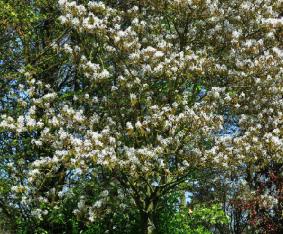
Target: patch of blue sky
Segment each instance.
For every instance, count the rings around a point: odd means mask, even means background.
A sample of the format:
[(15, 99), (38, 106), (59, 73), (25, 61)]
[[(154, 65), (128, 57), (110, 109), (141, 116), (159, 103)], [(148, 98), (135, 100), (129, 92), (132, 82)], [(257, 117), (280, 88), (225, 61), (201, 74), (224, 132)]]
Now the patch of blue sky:
[(240, 134), (241, 130), (239, 126), (239, 117), (228, 113), (225, 113), (224, 116), (224, 122), (222, 130), (218, 131), (217, 134), (219, 136), (228, 136), (232, 137), (236, 136)]
[[(240, 134), (239, 119), (239, 117), (234, 115), (227, 110), (226, 109), (223, 116), (224, 118), (224, 122), (222, 130), (219, 131), (215, 134), (218, 136), (232, 136), (230, 137), (236, 136)], [(207, 89), (204, 87), (202, 87), (199, 92), (198, 95), (197, 101), (200, 101), (207, 93)]]

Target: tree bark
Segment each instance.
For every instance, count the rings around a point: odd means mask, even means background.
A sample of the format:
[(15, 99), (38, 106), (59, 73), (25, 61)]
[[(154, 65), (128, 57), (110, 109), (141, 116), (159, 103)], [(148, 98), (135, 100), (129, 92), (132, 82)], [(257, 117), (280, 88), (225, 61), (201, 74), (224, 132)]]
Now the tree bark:
[(153, 219), (153, 214), (146, 212), (142, 211), (140, 215), (141, 215), (141, 233), (144, 234), (154, 234), (155, 232), (155, 227)]

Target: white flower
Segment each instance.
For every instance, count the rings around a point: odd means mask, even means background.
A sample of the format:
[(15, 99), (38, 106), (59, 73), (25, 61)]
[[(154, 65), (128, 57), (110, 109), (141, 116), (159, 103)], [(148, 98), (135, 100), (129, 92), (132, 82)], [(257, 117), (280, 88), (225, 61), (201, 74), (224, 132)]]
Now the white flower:
[(60, 15), (59, 20), (62, 24), (65, 24), (68, 20), (66, 16), (61, 16)]
[(99, 200), (94, 203), (94, 207), (99, 208), (102, 206), (102, 202), (103, 201)]
[(52, 125), (57, 126), (59, 125), (59, 122), (57, 117), (55, 116), (53, 116), (51, 121)]
[(138, 120), (135, 124), (135, 127), (139, 129), (143, 128), (142, 127), (142, 123), (139, 121)]
[(137, 96), (135, 94), (131, 93), (130, 96), (130, 100), (132, 105), (135, 105), (137, 102)]
[(34, 209), (36, 210), (32, 210), (31, 215), (35, 217), (40, 220), (42, 220), (42, 210), (40, 209)]
[(109, 191), (108, 190), (104, 190), (103, 192), (102, 190), (101, 196), (103, 197), (107, 197), (109, 195)]
[(133, 130), (134, 129), (132, 123), (128, 122), (127, 121), (126, 126), (128, 130)]
[(85, 118), (82, 114), (81, 112), (76, 112), (74, 116), (74, 120), (81, 123), (82, 122), (86, 119)]
[(67, 0), (59, 0), (58, 2), (59, 6), (62, 6), (66, 4), (67, 2)]
[(81, 199), (78, 204), (78, 208), (79, 210), (83, 210), (85, 207), (85, 200)]
[(110, 74), (108, 70), (104, 69), (99, 75), (101, 79), (105, 79), (110, 77)]
[(42, 141), (33, 139), (31, 142), (37, 146), (42, 146), (43, 142), (42, 144)]
[(73, 50), (69, 44), (64, 44), (64, 47), (63, 47), (66, 52), (71, 54), (73, 51)]
[(27, 126), (31, 127), (35, 127), (36, 125), (36, 120), (32, 118), (29, 116), (27, 116), (26, 120), (27, 118)]
[(159, 58), (164, 56), (164, 53), (161, 51), (157, 51), (154, 53), (154, 57)]
[(242, 34), (238, 31), (233, 31), (232, 35), (234, 39), (235, 38), (238, 39), (241, 35)]

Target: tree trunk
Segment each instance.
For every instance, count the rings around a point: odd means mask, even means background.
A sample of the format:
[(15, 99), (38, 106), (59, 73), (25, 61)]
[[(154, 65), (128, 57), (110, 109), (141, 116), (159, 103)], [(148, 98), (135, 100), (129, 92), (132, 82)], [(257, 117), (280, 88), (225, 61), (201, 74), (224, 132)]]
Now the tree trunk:
[(140, 215), (141, 215), (141, 233), (144, 234), (154, 234), (155, 232), (155, 226), (153, 220), (153, 214), (145, 212), (142, 211)]

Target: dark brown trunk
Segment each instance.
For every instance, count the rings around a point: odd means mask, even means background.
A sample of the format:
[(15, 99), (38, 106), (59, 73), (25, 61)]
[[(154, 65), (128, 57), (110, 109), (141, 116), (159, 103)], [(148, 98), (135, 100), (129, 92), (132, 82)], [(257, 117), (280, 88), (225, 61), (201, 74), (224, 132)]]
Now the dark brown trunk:
[(141, 234), (154, 234), (155, 232), (155, 226), (153, 222), (153, 214), (150, 214), (146, 212), (141, 212)]

